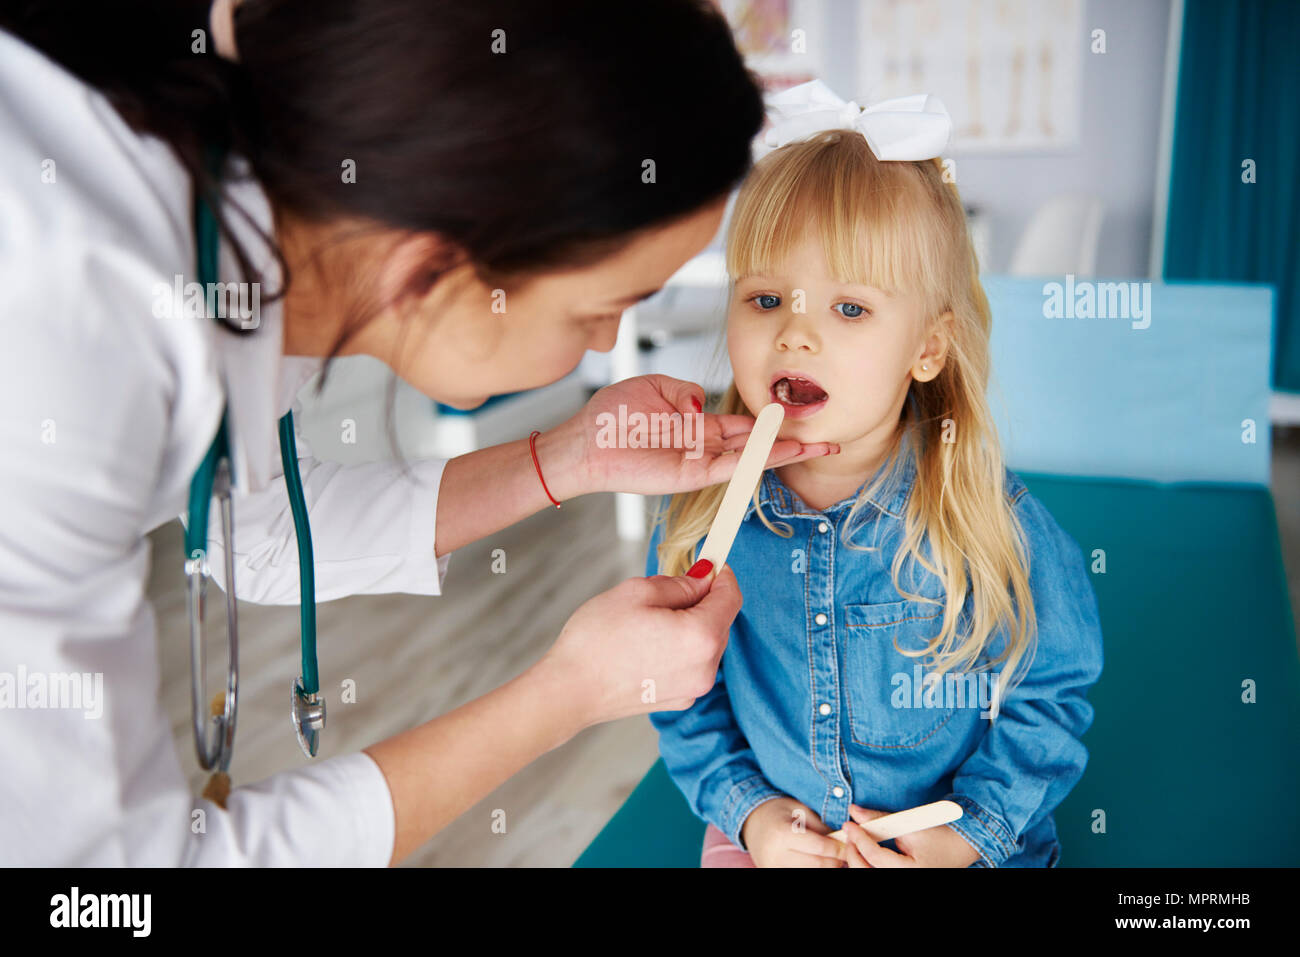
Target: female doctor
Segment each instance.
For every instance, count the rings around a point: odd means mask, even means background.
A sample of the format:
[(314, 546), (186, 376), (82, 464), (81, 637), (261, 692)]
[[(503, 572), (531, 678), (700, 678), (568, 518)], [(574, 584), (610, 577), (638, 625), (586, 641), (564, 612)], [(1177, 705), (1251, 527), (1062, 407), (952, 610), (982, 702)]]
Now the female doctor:
[[(763, 104), (722, 20), (704, 0), (431, 3), (426, 0), (275, 0), (72, 3), (7, 4), (0, 21), (0, 677), (103, 675), (99, 714), (0, 699), (0, 864), (395, 864), (530, 761), (596, 722), (687, 705), (710, 686), (741, 598), (733, 576), (631, 579), (579, 607), (542, 660), (494, 692), (358, 753), (319, 761), (231, 791), (223, 807), (190, 794), (159, 697), (154, 618), (145, 596), (150, 530), (186, 511), (190, 483), (226, 414), (234, 495), (233, 563), (237, 595), (257, 602), (297, 603), (300, 567), (275, 428), (299, 387), (333, 355), (371, 354), (429, 397), (469, 410), (493, 394), (538, 388), (571, 372), (587, 349), (611, 349), (622, 310), (655, 290), (716, 234), (728, 193), (746, 171)], [(688, 459), (681, 449), (600, 449), (594, 424), (601, 411), (695, 413), (704, 397), (698, 384), (649, 375), (602, 388), (575, 418), (540, 435), (443, 461), (340, 467), (303, 457), (298, 464), (313, 536), (317, 599), (395, 591), (439, 595), (451, 552), (545, 507), (595, 490), (671, 494), (727, 480), (753, 420), (707, 414), (705, 456)], [(220, 232), (219, 280), (261, 290), (254, 323), (179, 315), (157, 307), (157, 289), (195, 279), (195, 193), (209, 198)], [(779, 441), (768, 464), (781, 465), (834, 450)], [(218, 581), (226, 556), (215, 509), (207, 548)], [(658, 702), (642, 702), (644, 678), (656, 679)]]

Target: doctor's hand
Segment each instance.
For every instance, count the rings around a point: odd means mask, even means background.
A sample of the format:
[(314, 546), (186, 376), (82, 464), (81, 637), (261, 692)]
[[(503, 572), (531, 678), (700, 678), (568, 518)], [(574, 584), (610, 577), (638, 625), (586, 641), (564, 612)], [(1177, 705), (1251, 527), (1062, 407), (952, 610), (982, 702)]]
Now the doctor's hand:
[(587, 601), (572, 614), (554, 645), (538, 665), (550, 669), (555, 686), (569, 694), (583, 726), (654, 711), (685, 709), (712, 688), (732, 623), (743, 602), (738, 583), (730, 567), (724, 564), (712, 582), (684, 575), (629, 579)]
[[(657, 495), (690, 491), (729, 481), (755, 420), (750, 415), (699, 413), (706, 396), (700, 385), (660, 374), (638, 376), (606, 386), (594, 394), (582, 411), (560, 426), (581, 449), (575, 455), (581, 463), (582, 483), (586, 491), (610, 491)], [(773, 446), (766, 465), (767, 469), (839, 452), (838, 444), (825, 442), (805, 444), (793, 439), (779, 439)], [(631, 441), (656, 447), (630, 448)], [(637, 424), (643, 420), (647, 427), (639, 433)], [(670, 417), (677, 413), (677, 429)]]

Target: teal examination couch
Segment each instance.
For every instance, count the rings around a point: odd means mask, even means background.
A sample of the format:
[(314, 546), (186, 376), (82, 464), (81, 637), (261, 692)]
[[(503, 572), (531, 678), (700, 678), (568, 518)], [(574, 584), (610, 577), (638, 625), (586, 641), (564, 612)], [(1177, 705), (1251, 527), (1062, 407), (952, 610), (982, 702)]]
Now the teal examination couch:
[[(985, 277), (994, 317), (994, 381), (988, 391), (1010, 465), (1080, 545), (1090, 568), (1101, 549), (1106, 571), (1092, 574), (1104, 632), (1104, 672), (1090, 694), (1096, 718), (1083, 738), (1090, 760), (1081, 781), (1054, 813), (1062, 847), (1061, 866), (1300, 866), (1300, 824), (1295, 813), (1300, 786), (1300, 666), (1270, 483), (1269, 381), (1274, 297), (1271, 286), (1151, 282), (1145, 317), (1129, 306), (1128, 318), (1045, 318), (1046, 280)], [(697, 867), (705, 824), (693, 814), (659, 760), (578, 860), (577, 867)]]

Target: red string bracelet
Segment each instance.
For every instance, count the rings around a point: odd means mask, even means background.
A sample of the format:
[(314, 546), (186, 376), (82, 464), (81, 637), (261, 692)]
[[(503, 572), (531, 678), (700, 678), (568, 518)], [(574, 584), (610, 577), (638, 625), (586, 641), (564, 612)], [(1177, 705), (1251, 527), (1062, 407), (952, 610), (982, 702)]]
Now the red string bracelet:
[(530, 449), (536, 470), (544, 490), (549, 498), (554, 504), (556, 508), (561, 508), (561, 503), (552, 496), (545, 482), (540, 466), (535, 448), (535, 438), (542, 433), (538, 430), (534, 430), (529, 437)]

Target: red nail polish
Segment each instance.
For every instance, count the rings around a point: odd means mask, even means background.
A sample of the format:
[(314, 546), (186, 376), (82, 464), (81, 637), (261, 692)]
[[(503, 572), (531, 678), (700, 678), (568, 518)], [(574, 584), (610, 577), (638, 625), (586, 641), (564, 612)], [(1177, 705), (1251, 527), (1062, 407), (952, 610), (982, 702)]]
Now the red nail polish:
[(688, 576), (702, 579), (706, 577), (712, 569), (713, 563), (707, 559), (700, 559), (693, 565), (687, 573)]
[(700, 402), (696, 397), (692, 396), (691, 400), (697, 413), (702, 411), (702, 406)]

